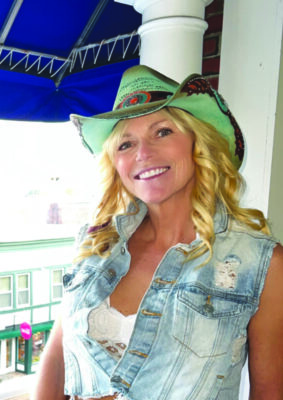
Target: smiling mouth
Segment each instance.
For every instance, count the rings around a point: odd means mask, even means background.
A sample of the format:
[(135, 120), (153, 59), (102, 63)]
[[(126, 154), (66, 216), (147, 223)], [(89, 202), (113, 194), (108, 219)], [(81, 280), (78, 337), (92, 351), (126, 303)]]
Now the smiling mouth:
[(159, 176), (168, 171), (170, 167), (164, 167), (160, 168), (157, 168), (148, 170), (136, 175), (134, 178), (135, 179), (139, 180), (143, 179), (144, 180)]

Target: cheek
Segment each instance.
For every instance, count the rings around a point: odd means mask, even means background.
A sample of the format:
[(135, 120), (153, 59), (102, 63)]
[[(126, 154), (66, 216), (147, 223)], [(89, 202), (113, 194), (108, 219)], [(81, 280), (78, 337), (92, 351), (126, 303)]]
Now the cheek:
[(179, 171), (179, 176), (185, 178), (183, 179), (190, 178), (195, 175), (195, 163), (194, 163), (192, 155), (188, 153), (180, 155), (179, 156), (179, 168), (177, 168), (178, 173)]
[(115, 168), (119, 174), (120, 176), (120, 171), (122, 170), (123, 164), (123, 163), (120, 157), (116, 155), (114, 158), (114, 159), (113, 163)]
[(125, 159), (120, 157), (116, 157), (114, 160), (114, 165), (123, 183), (125, 183), (125, 181), (128, 175), (129, 168), (128, 164), (129, 164)]
[(194, 163), (187, 160), (180, 160), (179, 165), (179, 166), (176, 171), (177, 177), (180, 179), (185, 179), (183, 180), (189, 179), (193, 176), (195, 175), (195, 168)]

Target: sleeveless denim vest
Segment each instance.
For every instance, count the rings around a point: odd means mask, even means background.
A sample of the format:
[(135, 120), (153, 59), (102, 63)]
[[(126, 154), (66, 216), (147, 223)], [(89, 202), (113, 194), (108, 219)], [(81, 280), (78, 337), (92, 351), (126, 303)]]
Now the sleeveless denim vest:
[(241, 371), (247, 356), (247, 325), (257, 310), (266, 275), (275, 243), (271, 238), (230, 220), (220, 206), (214, 221), (216, 239), (213, 248), (213, 257), (204, 267), (196, 268), (207, 258), (207, 254), (185, 263), (188, 252), (199, 243), (200, 238), (189, 244), (178, 244), (168, 250), (157, 268), (150, 285), (140, 305), (134, 329), (128, 347), (121, 359), (117, 361), (88, 335), (88, 316), (113, 290), (122, 277), (127, 273), (130, 263), (130, 255), (127, 249), (127, 242), (142, 221), (147, 211), (146, 206), (140, 202), (140, 212), (133, 216), (118, 216), (115, 221), (120, 240), (112, 249), (109, 258), (92, 256), (85, 260), (64, 277), (65, 293), (63, 303), (63, 342), (65, 365), (65, 394), (87, 397), (100, 397), (116, 392), (121, 393), (130, 400), (238, 400)]

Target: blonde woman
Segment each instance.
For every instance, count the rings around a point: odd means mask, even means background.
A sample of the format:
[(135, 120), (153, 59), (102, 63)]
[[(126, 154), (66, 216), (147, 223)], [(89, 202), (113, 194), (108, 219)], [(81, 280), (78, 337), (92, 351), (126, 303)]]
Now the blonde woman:
[(88, 399), (169, 400), (238, 400), (241, 370), (249, 354), (250, 400), (283, 400), (283, 347), (281, 339), (283, 327), (282, 289), (283, 279), (283, 250), (270, 234), (265, 218), (260, 211), (242, 208), (239, 203), (244, 183), (238, 171), (244, 157), (244, 142), (239, 126), (221, 97), (202, 76), (193, 75), (180, 85), (146, 66), (129, 68), (123, 75), (113, 111), (93, 117), (71, 116), (79, 128), (84, 143), (93, 153), (101, 153), (100, 159), (104, 190), (102, 198), (72, 271), (64, 277), (65, 292), (62, 320), (57, 321), (45, 352), (34, 396), (35, 400)]

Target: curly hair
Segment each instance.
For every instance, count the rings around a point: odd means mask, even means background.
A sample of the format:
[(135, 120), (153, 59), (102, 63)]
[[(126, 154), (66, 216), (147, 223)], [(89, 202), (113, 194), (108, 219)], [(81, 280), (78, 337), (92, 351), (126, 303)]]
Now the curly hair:
[[(192, 219), (195, 228), (202, 240), (199, 246), (189, 253), (188, 259), (196, 258), (208, 251), (209, 255), (205, 263), (211, 258), (213, 251), (212, 247), (215, 239), (213, 220), (218, 202), (223, 204), (229, 216), (254, 230), (270, 234), (267, 222), (262, 212), (256, 209), (244, 208), (240, 206), (239, 201), (245, 187), (244, 180), (232, 162), (228, 142), (217, 132), (213, 126), (199, 120), (183, 110), (171, 107), (161, 110), (177, 127), (183, 133), (193, 132), (194, 138), (193, 160), (195, 164), (195, 173), (196, 179), (191, 198), (192, 204)], [(125, 213), (130, 202), (134, 203), (136, 207), (135, 214), (139, 211), (138, 205), (133, 196), (123, 185), (113, 163), (113, 159), (118, 143), (129, 120), (123, 120), (117, 123), (112, 133), (104, 144), (104, 148), (100, 158), (100, 169), (103, 187), (101, 201), (97, 208), (93, 223), (94, 227), (80, 247), (78, 259), (80, 260), (93, 254), (97, 254), (101, 256), (107, 256), (112, 245), (118, 241), (118, 234), (112, 222), (112, 218), (119, 213)]]

